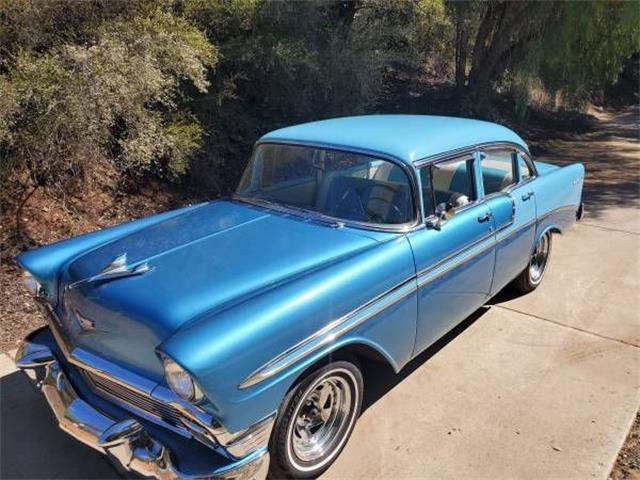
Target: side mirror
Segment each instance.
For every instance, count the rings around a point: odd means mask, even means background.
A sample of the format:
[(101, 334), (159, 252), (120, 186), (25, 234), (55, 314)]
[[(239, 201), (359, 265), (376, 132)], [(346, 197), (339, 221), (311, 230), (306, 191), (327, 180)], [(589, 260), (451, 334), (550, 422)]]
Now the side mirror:
[(445, 204), (440, 204), (436, 207), (434, 215), (427, 218), (425, 223), (427, 227), (437, 230), (441, 230), (442, 226), (448, 217), (446, 206)]
[(425, 223), (427, 227), (437, 230), (441, 230), (442, 226), (446, 221), (454, 216), (455, 212), (453, 205), (446, 203), (437, 204), (434, 215), (427, 218)]

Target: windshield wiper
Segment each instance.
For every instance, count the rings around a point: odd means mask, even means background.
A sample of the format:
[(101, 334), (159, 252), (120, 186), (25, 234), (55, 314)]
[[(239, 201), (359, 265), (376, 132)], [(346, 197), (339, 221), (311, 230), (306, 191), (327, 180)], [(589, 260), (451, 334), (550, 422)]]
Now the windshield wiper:
[(331, 226), (335, 228), (340, 228), (344, 226), (344, 223), (332, 217), (327, 216), (316, 211), (292, 205), (278, 203), (268, 199), (260, 197), (251, 197), (235, 194), (232, 198), (249, 203), (257, 204), (266, 207), (285, 213), (301, 214), (306, 218), (310, 217), (315, 220)]
[(284, 205), (285, 208), (299, 212), (311, 217), (321, 222), (329, 224), (337, 228), (343, 227), (344, 223), (332, 217), (327, 216), (319, 212), (301, 207), (289, 205)]

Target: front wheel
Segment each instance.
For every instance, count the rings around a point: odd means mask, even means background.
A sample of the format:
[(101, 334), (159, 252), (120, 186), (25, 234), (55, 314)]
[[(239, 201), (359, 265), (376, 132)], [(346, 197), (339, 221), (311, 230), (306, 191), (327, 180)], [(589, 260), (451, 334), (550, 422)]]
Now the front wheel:
[(547, 267), (551, 250), (552, 240), (552, 236), (551, 232), (547, 232), (540, 237), (534, 248), (527, 266), (513, 282), (515, 288), (524, 293), (532, 292), (541, 282)]
[(305, 478), (316, 477), (331, 465), (347, 442), (359, 415), (362, 402), (363, 385), (362, 374), (356, 365), (349, 361), (336, 361), (313, 372), (306, 377), (286, 396), (277, 418), (270, 444), (272, 474), (274, 478), (285, 476), (296, 478)]

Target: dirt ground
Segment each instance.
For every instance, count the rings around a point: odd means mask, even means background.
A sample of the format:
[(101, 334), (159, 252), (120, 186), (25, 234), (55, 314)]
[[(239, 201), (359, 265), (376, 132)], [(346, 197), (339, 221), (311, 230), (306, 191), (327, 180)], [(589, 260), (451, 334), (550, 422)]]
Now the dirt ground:
[(640, 414), (637, 414), (634, 423), (622, 449), (619, 454), (615, 465), (610, 476), (610, 480), (640, 480)]
[(189, 202), (181, 194), (163, 189), (157, 185), (147, 185), (143, 191), (123, 196), (115, 196), (108, 191), (97, 190), (71, 196), (64, 199), (53, 197), (47, 189), (39, 189), (34, 192), (22, 211), (21, 220), (23, 231), (22, 237), (18, 239), (15, 234), (16, 217), (0, 210), (0, 272), (0, 352), (14, 349), (25, 333), (40, 325), (42, 320), (29, 294), (24, 288), (20, 279), (21, 269), (16, 265), (14, 258), (20, 251), (33, 248), (67, 238), (162, 211), (171, 209)]
[[(52, 200), (45, 190), (36, 191), (22, 213), (22, 221), (27, 238), (17, 243), (12, 235), (13, 218), (0, 216), (0, 352), (14, 349), (24, 334), (41, 324), (41, 318), (20, 281), (20, 270), (12, 260), (21, 248), (43, 244), (155, 212), (169, 209), (188, 201), (183, 196), (157, 188), (123, 197), (114, 197), (107, 192), (94, 192), (66, 199), (64, 203)], [(587, 163), (587, 175), (584, 188), (588, 217), (585, 221), (596, 224), (610, 215), (617, 205), (640, 209), (640, 159), (638, 153), (640, 111), (637, 107), (623, 112), (608, 112), (596, 110), (590, 112), (598, 119), (594, 132), (569, 137), (551, 131), (534, 133), (534, 138), (527, 137), (535, 157), (547, 159), (551, 162), (562, 164), (580, 161)], [(613, 480), (640, 480), (640, 417), (636, 416), (632, 429), (610, 475)]]

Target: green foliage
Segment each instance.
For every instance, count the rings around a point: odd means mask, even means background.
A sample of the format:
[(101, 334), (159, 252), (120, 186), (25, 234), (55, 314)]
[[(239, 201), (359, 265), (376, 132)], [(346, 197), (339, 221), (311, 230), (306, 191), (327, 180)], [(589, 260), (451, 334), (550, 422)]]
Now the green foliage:
[(456, 38), (456, 64), (458, 85), (467, 89), (467, 105), (471, 111), (481, 112), (486, 110), (492, 93), (504, 86), (510, 87), (518, 100), (518, 109), (522, 112), (532, 97), (533, 90), (544, 89), (550, 98), (561, 100), (565, 107), (580, 108), (595, 90), (615, 81), (625, 62), (640, 46), (640, 9), (636, 2), (594, 0), (541, 2), (535, 1), (490, 0), (485, 2), (468, 0), (449, 2), (448, 7), (456, 21), (456, 29), (464, 34)]
[[(389, 81), (398, 77), (418, 79), (427, 59), (445, 59), (449, 22), (442, 0), (430, 0), (391, 2), (383, 0), (304, 2), (275, 2), (255, 0), (196, 0), (183, 2), (184, 15), (206, 32), (211, 42), (219, 46), (221, 59), (216, 72), (212, 76), (211, 101), (198, 105), (197, 110), (207, 132), (206, 147), (208, 162), (215, 161), (222, 178), (218, 183), (232, 190), (240, 174), (252, 143), (265, 131), (284, 125), (330, 117), (374, 111), (387, 94), (386, 87)], [(438, 69), (445, 62), (430, 62)]]
[(535, 43), (522, 65), (525, 73), (540, 79), (552, 95), (558, 92), (567, 107), (581, 108), (592, 93), (616, 81), (625, 61), (635, 52), (640, 50), (640, 5), (633, 1), (615, 1), (593, 0), (588, 2), (566, 2), (553, 28), (547, 29), (539, 42)]
[[(551, 2), (498, 0), (334, 0), (310, 1), (228, 0), (102, 0), (75, 2), (67, 0), (15, 0), (0, 3), (0, 180), (66, 186), (68, 180), (94, 179), (107, 184), (152, 174), (172, 181), (189, 176), (216, 188), (210, 193), (227, 193), (234, 187), (254, 141), (264, 132), (284, 125), (342, 115), (404, 109), (410, 98), (418, 98), (432, 85), (457, 85), (457, 96), (444, 107), (455, 114), (459, 103), (471, 114), (491, 116), (493, 94), (508, 91), (515, 100), (517, 115), (524, 116), (531, 103), (578, 108), (595, 92), (614, 81), (627, 58), (640, 49), (640, 9), (636, 2), (592, 0)], [(425, 101), (412, 103), (418, 113), (429, 113), (428, 95)]]
[[(201, 32), (169, 10), (140, 4), (125, 14), (117, 10), (97, 17), (89, 10), (86, 18), (76, 18), (72, 36), (67, 30), (71, 27), (62, 24), (60, 36), (56, 36), (49, 22), (44, 22), (41, 34), (32, 37), (19, 30), (23, 15), (32, 13), (35, 2), (21, 2), (14, 4), (4, 4), (3, 16), (14, 20), (2, 31), (9, 40), (4, 46), (10, 51), (11, 61), (5, 63), (0, 80), (2, 91), (0, 106), (0, 156), (2, 176), (26, 174), (37, 184), (52, 184), (85, 177), (96, 171), (113, 173), (116, 180), (123, 174), (130, 177), (153, 173), (172, 178), (186, 172), (186, 157), (198, 148), (201, 128), (186, 107), (185, 86), (191, 84), (196, 91), (205, 92), (209, 85), (205, 69), (216, 64), (217, 51)], [(69, 3), (57, 2), (56, 6), (65, 11)], [(25, 35), (33, 40), (25, 45), (19, 42)], [(24, 22), (30, 34), (35, 27), (30, 22)], [(56, 18), (62, 13), (54, 8), (51, 17)], [(87, 28), (91, 35), (81, 34)]]

